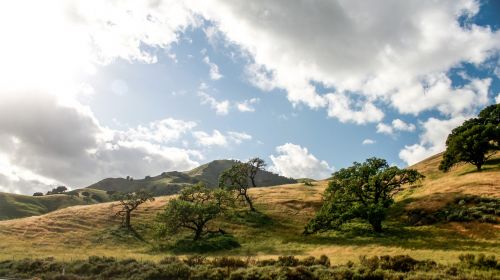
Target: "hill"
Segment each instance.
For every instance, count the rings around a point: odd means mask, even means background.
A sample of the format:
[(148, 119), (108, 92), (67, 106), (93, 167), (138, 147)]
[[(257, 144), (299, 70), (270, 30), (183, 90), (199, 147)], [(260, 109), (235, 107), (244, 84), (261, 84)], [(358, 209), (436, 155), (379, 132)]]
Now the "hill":
[[(53, 211), (63, 208), (76, 205), (92, 204), (109, 201), (109, 198), (105, 191), (92, 189), (88, 189), (84, 190), (79, 190), (71, 191), (65, 194), (60, 194), (41, 196), (32, 196), (4, 193), (0, 193), (0, 220), (10, 219), (44, 214)], [(86, 191), (91, 195), (87, 198), (80, 194), (84, 191)]]
[[(173, 171), (171, 172), (163, 172), (162, 174), (152, 177), (149, 176), (143, 179), (109, 178), (100, 181), (87, 187), (89, 188), (109, 191), (130, 192), (142, 189), (152, 192), (155, 196), (164, 195), (168, 195), (178, 193), (181, 188), (187, 185), (195, 184), (199, 182), (203, 182), (210, 187), (216, 187), (218, 184), (218, 180), (221, 173), (235, 164), (237, 161), (229, 160), (216, 160), (200, 166), (192, 170), (184, 172)], [(298, 182), (293, 179), (284, 177), (264, 170), (257, 172), (256, 179), (256, 185), (260, 187), (294, 183)]]
[[(301, 234), (305, 224), (320, 206), (323, 192), (327, 185), (326, 181), (313, 182), (313, 186), (294, 184), (251, 189), (250, 193), (259, 212), (255, 213), (240, 210), (218, 221), (218, 225), (233, 235), (242, 247), (218, 252), (205, 252), (209, 255), (254, 256), (258, 258), (276, 257), (280, 255), (317, 256), (324, 254), (331, 258), (333, 264), (344, 263), (349, 260), (357, 261), (360, 255), (385, 255), (408, 254), (417, 259), (430, 258), (443, 263), (454, 262), (461, 253), (476, 253), (493, 254), (500, 258), (500, 228), (498, 223), (462, 222), (450, 222), (444, 221), (423, 225), (408, 224), (408, 210), (419, 208), (437, 211), (448, 205), (454, 198), (463, 195), (486, 197), (500, 197), (500, 163), (497, 158), (489, 161), (482, 172), (475, 172), (472, 166), (462, 165), (445, 174), (437, 170), (440, 154), (413, 166), (427, 176), (421, 185), (405, 188), (396, 198), (396, 204), (392, 209), (388, 219), (384, 224), (385, 230), (383, 234), (374, 234), (366, 223), (360, 222), (351, 223), (338, 232), (328, 232), (307, 236)], [(131, 257), (144, 260), (160, 260), (167, 254), (195, 254), (188, 252), (178, 252), (168, 249), (169, 242), (174, 242), (177, 237), (166, 241), (155, 241), (152, 226), (155, 216), (172, 196), (163, 196), (144, 205), (133, 215), (132, 223), (140, 237), (125, 234), (117, 228), (120, 221), (113, 216), (115, 203), (74, 206), (52, 212), (44, 215), (0, 222), (0, 259), (53, 256), (62, 259), (85, 258), (89, 255), (112, 256), (123, 258)]]

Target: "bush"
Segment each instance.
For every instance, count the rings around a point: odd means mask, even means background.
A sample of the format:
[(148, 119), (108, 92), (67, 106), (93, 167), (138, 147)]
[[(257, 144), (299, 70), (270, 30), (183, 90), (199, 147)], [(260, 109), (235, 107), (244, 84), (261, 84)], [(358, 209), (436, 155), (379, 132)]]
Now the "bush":
[(280, 256), (276, 264), (280, 266), (289, 267), (293, 267), (299, 265), (300, 262), (299, 259), (293, 256)]
[(381, 256), (380, 259), (380, 267), (385, 270), (389, 270), (388, 269), (401, 272), (408, 272), (412, 270), (414, 270), (415, 267), (418, 263), (418, 261), (414, 259), (407, 255), (397, 255), (392, 257), (390, 256)]

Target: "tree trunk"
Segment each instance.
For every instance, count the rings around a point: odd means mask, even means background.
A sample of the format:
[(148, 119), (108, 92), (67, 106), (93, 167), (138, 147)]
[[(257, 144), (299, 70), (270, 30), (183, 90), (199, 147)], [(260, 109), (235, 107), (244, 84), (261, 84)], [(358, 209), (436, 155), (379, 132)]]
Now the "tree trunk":
[(257, 210), (254, 207), (252, 202), (249, 196), (245, 194), (244, 196), (247, 203), (249, 204), (250, 210), (255, 212)]
[(371, 224), (374, 231), (378, 233), (382, 232), (382, 224), (380, 220), (373, 220), (369, 222), (371, 223), (369, 224)]
[(130, 211), (126, 211), (125, 214), (125, 220), (124, 224), (126, 228), (130, 229), (131, 227), (130, 219), (131, 213)]
[(202, 234), (203, 228), (197, 228), (195, 232), (195, 235), (193, 239), (195, 241), (199, 240)]
[(479, 164), (476, 164), (477, 171), (481, 171), (482, 169), (482, 163), (477, 163)]

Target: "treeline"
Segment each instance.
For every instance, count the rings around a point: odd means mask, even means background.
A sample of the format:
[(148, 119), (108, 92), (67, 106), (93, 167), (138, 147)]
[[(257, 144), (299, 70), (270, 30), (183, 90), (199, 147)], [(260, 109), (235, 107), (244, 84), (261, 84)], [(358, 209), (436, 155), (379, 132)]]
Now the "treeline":
[(77, 260), (69, 262), (63, 262), (57, 261), (52, 258), (29, 260), (31, 259), (0, 261), (0, 277), (11, 277), (29, 279), (36, 277), (48, 280), (128, 279), (145, 280), (168, 279), (189, 279), (193, 280), (228, 279), (236, 280), (251, 279), (301, 279), (305, 280), (340, 279), (436, 279), (496, 279), (500, 272), (500, 265), (494, 256), (465, 254), (460, 256), (457, 263), (447, 265), (439, 264), (432, 260), (417, 260), (406, 255), (371, 257), (361, 256), (358, 263), (350, 261), (340, 265), (331, 265), (328, 257), (322, 256), (318, 258), (310, 257), (299, 259), (293, 256), (283, 256), (276, 259), (257, 260), (253, 258), (222, 257), (208, 258), (201, 256), (193, 256), (185, 258), (167, 257), (157, 263), (149, 261), (142, 262), (132, 259), (119, 260), (108, 257), (90, 257), (86, 260)]

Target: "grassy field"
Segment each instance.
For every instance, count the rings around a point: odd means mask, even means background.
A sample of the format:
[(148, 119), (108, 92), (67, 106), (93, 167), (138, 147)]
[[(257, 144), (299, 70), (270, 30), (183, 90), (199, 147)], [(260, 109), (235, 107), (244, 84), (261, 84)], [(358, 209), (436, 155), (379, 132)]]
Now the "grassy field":
[[(303, 227), (321, 205), (322, 193), (327, 184), (326, 180), (315, 182), (313, 186), (295, 184), (252, 189), (250, 193), (259, 212), (253, 214), (242, 209), (215, 223), (234, 236), (241, 246), (230, 250), (208, 253), (207, 255), (253, 256), (258, 259), (276, 257), (281, 255), (314, 256), (325, 254), (335, 263), (344, 263), (349, 260), (356, 261), (360, 255), (385, 255), (408, 254), (417, 259), (431, 258), (442, 263), (456, 262), (458, 255), (468, 252), (500, 255), (500, 225), (473, 222), (463, 223), (445, 223), (423, 226), (410, 226), (405, 223), (404, 209), (423, 208), (433, 211), (444, 206), (455, 197), (463, 194), (500, 197), (500, 163), (496, 158), (488, 163), (483, 172), (475, 172), (472, 166), (462, 165), (447, 173), (440, 173), (437, 169), (439, 155), (414, 166), (428, 177), (420, 185), (407, 188), (397, 196), (397, 202), (384, 226), (386, 230), (381, 234), (372, 233), (369, 226), (361, 222), (349, 224), (341, 232), (331, 232), (308, 236), (301, 235)], [(164, 196), (142, 206), (131, 220), (140, 237), (128, 234), (118, 229), (120, 220), (113, 216), (115, 206), (114, 202), (70, 207), (43, 215), (0, 222), (0, 259), (53, 256), (65, 260), (85, 258), (91, 255), (112, 256), (119, 258), (132, 257), (139, 260), (159, 260), (168, 254), (186, 255), (191, 253), (165, 249), (161, 246), (174, 241), (158, 241), (153, 237), (152, 220), (171, 197)]]

